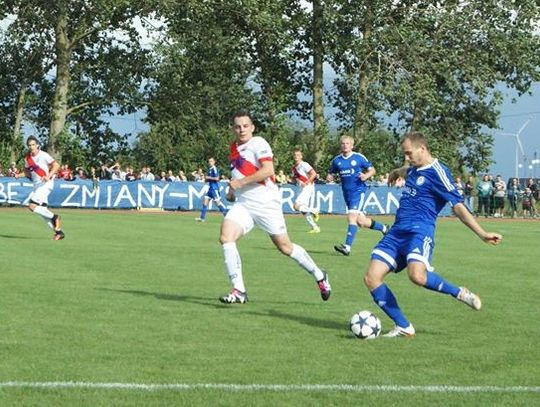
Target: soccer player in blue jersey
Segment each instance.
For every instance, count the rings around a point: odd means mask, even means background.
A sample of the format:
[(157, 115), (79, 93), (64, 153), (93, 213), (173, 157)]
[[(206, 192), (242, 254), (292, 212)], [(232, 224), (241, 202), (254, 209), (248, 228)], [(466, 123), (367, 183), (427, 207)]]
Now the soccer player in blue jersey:
[(206, 176), (206, 180), (208, 183), (208, 189), (203, 199), (203, 204), (201, 212), (200, 217), (196, 218), (196, 221), (201, 222), (205, 222), (208, 206), (211, 200), (215, 202), (220, 212), (225, 216), (227, 212), (226, 208), (222, 202), (219, 189), (220, 173), (216, 165), (216, 160), (211, 156), (208, 160), (209, 168)]
[(394, 170), (389, 177), (389, 184), (393, 183), (400, 177), (406, 180), (395, 221), (391, 229), (373, 249), (369, 266), (364, 278), (364, 282), (378, 306), (394, 321), (395, 327), (384, 336), (389, 337), (414, 336), (416, 330), (402, 312), (392, 292), (384, 282), (386, 275), (391, 272), (399, 272), (406, 268), (410, 280), (418, 285), (437, 292), (450, 295), (478, 311), (482, 304), (480, 298), (466, 288), (453, 285), (434, 272), (430, 262), (434, 245), (435, 224), (438, 214), (446, 204), (450, 203), (456, 216), (480, 238), (485, 242), (493, 245), (500, 244), (502, 235), (484, 231), (464, 205), (462, 197), (455, 187), (453, 178), (448, 168), (431, 155), (425, 136), (421, 133), (413, 132), (405, 135), (401, 143), (403, 153), (410, 166)]
[(375, 221), (364, 214), (363, 210), (367, 180), (375, 175), (376, 171), (370, 161), (362, 154), (353, 151), (354, 143), (354, 139), (349, 136), (343, 136), (340, 140), (341, 154), (335, 157), (331, 163), (329, 173), (334, 174), (338, 174), (341, 180), (341, 185), (347, 211), (348, 228), (344, 244), (334, 246), (335, 250), (344, 255), (349, 256), (358, 229), (358, 226), (379, 231), (384, 234), (388, 231), (388, 226)]

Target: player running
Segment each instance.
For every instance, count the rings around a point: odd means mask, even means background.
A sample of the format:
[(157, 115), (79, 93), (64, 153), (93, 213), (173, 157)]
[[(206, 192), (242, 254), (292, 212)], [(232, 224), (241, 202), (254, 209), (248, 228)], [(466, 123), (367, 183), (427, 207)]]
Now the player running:
[(485, 242), (495, 245), (500, 243), (502, 239), (501, 234), (485, 232), (463, 204), (463, 198), (456, 189), (451, 173), (447, 167), (431, 156), (426, 139), (422, 133), (412, 132), (404, 136), (401, 143), (402, 150), (410, 166), (394, 170), (389, 177), (390, 185), (401, 177), (406, 179), (394, 224), (388, 233), (373, 249), (369, 266), (364, 278), (364, 282), (376, 303), (395, 323), (395, 327), (384, 336), (389, 337), (414, 336), (416, 330), (402, 312), (392, 292), (384, 282), (386, 275), (392, 271), (397, 273), (406, 268), (410, 280), (418, 285), (437, 292), (450, 295), (478, 311), (482, 304), (480, 298), (466, 288), (452, 285), (435, 272), (430, 263), (434, 244), (435, 225), (438, 214), (447, 203), (451, 205), (456, 216), (480, 238)]
[(205, 179), (208, 183), (208, 189), (203, 199), (203, 203), (201, 212), (200, 217), (196, 218), (196, 221), (201, 222), (205, 222), (206, 218), (206, 215), (210, 201), (213, 200), (216, 204), (220, 212), (225, 216), (227, 212), (227, 210), (221, 200), (220, 191), (219, 192), (220, 187), (219, 183), (220, 179), (220, 173), (216, 165), (216, 160), (211, 156), (208, 160), (209, 168)]
[(240, 112), (233, 115), (233, 129), (236, 139), (230, 146), (231, 179), (227, 199), (235, 202), (225, 217), (221, 227), (220, 242), (223, 248), (226, 270), (232, 286), (231, 292), (218, 300), (226, 304), (245, 303), (248, 299), (242, 273), (241, 259), (235, 242), (249, 232), (255, 224), (266, 232), (280, 252), (292, 258), (315, 279), (322, 298), (325, 302), (331, 296), (331, 289), (326, 272), (321, 270), (302, 247), (291, 242), (287, 232), (284, 216), (283, 217), (280, 191), (274, 181), (273, 153), (268, 142), (261, 137), (252, 136), (255, 129), (250, 113)]
[(48, 197), (52, 190), (54, 185), (54, 179), (61, 166), (47, 153), (41, 150), (38, 139), (33, 136), (29, 136), (26, 142), (29, 151), (25, 157), (25, 164), (24, 173), (33, 183), (33, 190), (30, 196), (28, 208), (31, 211), (41, 216), (54, 231), (53, 240), (59, 240), (64, 239), (65, 235), (61, 228), (60, 217), (52, 212), (48, 208)]
[(333, 246), (336, 251), (348, 257), (349, 255), (358, 230), (358, 226), (379, 231), (384, 234), (388, 231), (388, 226), (380, 223), (366, 216), (363, 211), (367, 179), (375, 175), (376, 171), (372, 164), (363, 154), (353, 151), (354, 143), (354, 139), (349, 136), (343, 136), (340, 140), (341, 154), (335, 157), (332, 162), (329, 172), (331, 174), (339, 174), (343, 194), (347, 210), (348, 228), (344, 244)]
[(311, 227), (310, 231), (307, 233), (320, 233), (320, 228), (317, 224), (319, 217), (319, 211), (309, 206), (315, 194), (314, 182), (317, 176), (316, 172), (311, 165), (303, 160), (303, 154), (301, 150), (297, 150), (293, 152), (294, 165), (292, 168), (292, 175), (301, 190), (295, 201), (293, 206), (296, 211), (300, 211), (305, 216), (306, 220)]

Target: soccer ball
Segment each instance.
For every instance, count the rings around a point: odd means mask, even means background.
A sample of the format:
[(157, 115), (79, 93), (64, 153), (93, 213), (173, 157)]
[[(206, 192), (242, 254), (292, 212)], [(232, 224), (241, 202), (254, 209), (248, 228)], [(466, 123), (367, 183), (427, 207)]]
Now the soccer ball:
[(363, 339), (373, 339), (380, 335), (381, 329), (381, 322), (379, 318), (371, 312), (366, 310), (364, 310), (356, 313), (351, 317), (350, 322), (350, 329), (353, 334), (358, 338)]

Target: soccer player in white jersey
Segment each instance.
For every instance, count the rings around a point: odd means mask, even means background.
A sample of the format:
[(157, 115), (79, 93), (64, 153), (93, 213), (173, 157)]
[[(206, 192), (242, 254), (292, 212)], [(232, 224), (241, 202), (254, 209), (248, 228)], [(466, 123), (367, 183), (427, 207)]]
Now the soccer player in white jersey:
[(270, 146), (265, 139), (253, 135), (255, 128), (250, 114), (246, 112), (239, 112), (232, 116), (235, 139), (230, 148), (231, 179), (227, 199), (234, 202), (224, 219), (221, 227), (220, 240), (224, 255), (226, 270), (232, 286), (231, 293), (219, 298), (222, 303), (230, 304), (247, 302), (246, 288), (244, 283), (242, 265), (236, 242), (256, 225), (265, 231), (279, 251), (293, 259), (315, 279), (321, 296), (325, 302), (330, 297), (331, 289), (326, 272), (321, 270), (302, 247), (292, 242), (288, 236), (284, 217), (282, 211), (281, 194), (274, 180), (273, 154)]
[(303, 154), (301, 150), (295, 150), (293, 153), (294, 165), (292, 168), (292, 174), (300, 191), (293, 205), (295, 210), (300, 212), (305, 216), (306, 220), (311, 227), (311, 230), (307, 233), (320, 233), (320, 228), (317, 224), (319, 217), (319, 210), (309, 206), (315, 194), (314, 182), (317, 176), (316, 172), (311, 165), (303, 160)]
[(397, 273), (406, 268), (410, 280), (420, 286), (444, 294), (450, 295), (478, 311), (482, 304), (480, 298), (466, 288), (453, 285), (436, 273), (430, 263), (434, 245), (435, 226), (438, 214), (448, 202), (451, 205), (456, 216), (484, 242), (494, 245), (500, 244), (502, 238), (501, 234), (487, 232), (480, 226), (463, 203), (463, 198), (456, 188), (450, 170), (431, 155), (426, 139), (422, 133), (414, 132), (405, 135), (401, 143), (403, 153), (410, 166), (394, 170), (389, 177), (389, 183), (393, 183), (399, 178), (406, 178), (394, 225), (375, 247), (371, 255), (371, 261), (363, 280), (376, 304), (395, 322), (395, 327), (385, 337), (415, 336), (415, 329), (402, 312), (393, 293), (384, 282), (386, 275), (391, 272)]
[(25, 166), (24, 170), (25, 174), (33, 183), (33, 190), (30, 196), (29, 206), (29, 210), (40, 215), (55, 232), (53, 237), (54, 241), (63, 239), (65, 235), (61, 228), (60, 217), (52, 212), (48, 208), (48, 197), (54, 186), (54, 179), (61, 166), (47, 153), (41, 150), (38, 139), (33, 136), (29, 136), (26, 142), (29, 151), (25, 157)]

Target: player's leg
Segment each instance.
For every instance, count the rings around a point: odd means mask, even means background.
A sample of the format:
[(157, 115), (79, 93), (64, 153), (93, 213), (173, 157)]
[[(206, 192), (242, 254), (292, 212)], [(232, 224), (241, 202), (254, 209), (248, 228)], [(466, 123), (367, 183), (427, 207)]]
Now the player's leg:
[(305, 185), (302, 189), (296, 200), (293, 205), (294, 209), (302, 213), (307, 221), (311, 228), (310, 233), (319, 233), (320, 229), (316, 222), (315, 215), (318, 219), (318, 211), (316, 211), (312, 208), (309, 205), (314, 189), (312, 185)]
[(253, 225), (253, 221), (248, 212), (241, 204), (235, 204), (228, 213), (221, 225), (220, 240), (223, 250), (225, 268), (230, 281), (232, 288), (231, 292), (227, 295), (220, 297), (220, 301), (224, 303), (243, 303), (247, 302), (247, 296), (242, 271), (242, 264), (236, 243), (241, 237), (252, 229)]
[(417, 235), (409, 240), (409, 253), (407, 256), (407, 271), (409, 278), (412, 282), (429, 290), (444, 294), (450, 295), (477, 310), (481, 309), (481, 301), (479, 297), (464, 287), (459, 287), (449, 282), (434, 271), (430, 264), (432, 252), (432, 237), (426, 236), (422, 239)]
[(337, 252), (347, 256), (350, 254), (351, 248), (356, 236), (358, 229), (357, 223), (358, 211), (357, 209), (349, 209), (349, 206), (347, 209), (347, 231), (344, 243), (339, 245), (335, 245), (334, 248)]
[(197, 220), (195, 221), (201, 222), (205, 222), (209, 203), (210, 201), (210, 197), (206, 195), (205, 195), (203, 199), (203, 202), (201, 212), (199, 217), (195, 219)]
[(374, 301), (395, 324), (395, 328), (385, 335), (391, 337), (406, 336), (412, 336), (416, 333), (412, 325), (402, 312), (393, 293), (384, 281), (385, 277), (391, 270), (388, 262), (396, 264), (394, 259), (385, 251), (377, 246), (372, 253), (372, 258), (367, 271), (364, 277), (364, 283), (368, 289)]
[(224, 216), (226, 215), (228, 211), (227, 209), (221, 200), (219, 196), (218, 195), (215, 199), (214, 197), (214, 202), (215, 202), (218, 209), (223, 215)]
[(358, 226), (365, 228), (367, 228), (381, 232), (383, 235), (387, 233), (389, 229), (390, 228), (386, 225), (376, 221), (373, 219), (367, 216), (362, 212), (359, 212), (358, 216), (357, 221)]
[(60, 216), (55, 214), (47, 208), (48, 198), (53, 186), (52, 182), (39, 187), (33, 191), (30, 197), (29, 210), (41, 216), (50, 228), (54, 230), (55, 233), (53, 237), (54, 240), (62, 240), (65, 236), (61, 226)]
[(320, 269), (304, 248), (292, 242), (287, 233), (283, 234), (275, 235), (270, 235), (271, 239), (280, 252), (296, 261), (298, 265), (310, 274), (311, 274), (317, 283), (321, 296), (324, 301), (328, 300), (331, 294), (331, 288), (327, 273)]

